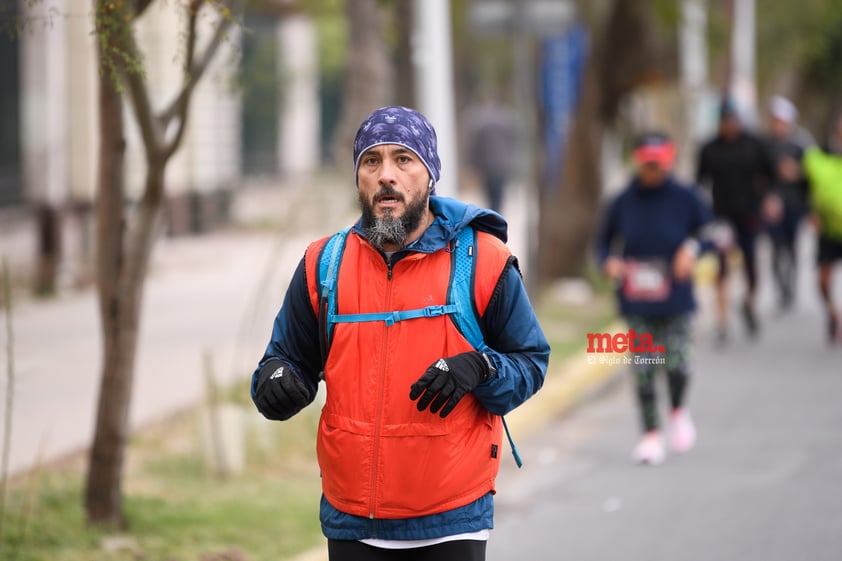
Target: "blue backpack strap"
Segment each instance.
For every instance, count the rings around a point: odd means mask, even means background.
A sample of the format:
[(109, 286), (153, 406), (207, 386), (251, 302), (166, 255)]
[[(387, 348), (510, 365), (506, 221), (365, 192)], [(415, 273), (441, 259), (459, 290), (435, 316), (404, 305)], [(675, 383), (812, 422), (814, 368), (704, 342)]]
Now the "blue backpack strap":
[(452, 316), (457, 327), (462, 334), (475, 349), (481, 352), (488, 349), (478, 322), (473, 288), (474, 283), (476, 234), (474, 228), (466, 227), (458, 232), (451, 249), (451, 278), (448, 290), (448, 304), (456, 307), (457, 312)]
[(323, 368), (326, 361), (334, 326), (327, 321), (331, 314), (335, 314), (336, 306), (335, 290), (339, 267), (350, 226), (335, 234), (326, 242), (321, 251), (318, 265), (319, 287), (319, 312), (320, 348)]
[(437, 305), (418, 309), (358, 314), (336, 314), (337, 306), (335, 292), (339, 267), (350, 228), (346, 228), (332, 236), (325, 244), (320, 253), (318, 270), (319, 280), (319, 319), (321, 336), (320, 343), (323, 367), (326, 362), (327, 352), (330, 347), (334, 326), (338, 323), (352, 323), (376, 321), (383, 321), (389, 326), (401, 321), (425, 317), (434, 317), (442, 315), (457, 313), (457, 305)]
[(400, 321), (425, 317), (434, 317), (449, 314), (455, 314), (457, 310), (456, 306), (448, 305), (438, 305), (436, 306), (428, 306), (424, 308), (401, 311), (384, 312), (353, 314), (330, 314), (328, 320), (329, 324), (344, 323), (352, 323), (376, 321), (384, 321), (387, 326), (391, 326)]
[[(458, 232), (452, 251), (451, 281), (448, 291), (448, 304), (456, 306), (457, 312), (452, 316), (458, 329), (473, 347), (480, 352), (484, 352), (490, 349), (486, 344), (479, 324), (474, 295), (474, 287), (476, 232), (472, 227), (466, 227)], [(515, 461), (519, 469), (523, 463), (504, 417), (500, 417)]]

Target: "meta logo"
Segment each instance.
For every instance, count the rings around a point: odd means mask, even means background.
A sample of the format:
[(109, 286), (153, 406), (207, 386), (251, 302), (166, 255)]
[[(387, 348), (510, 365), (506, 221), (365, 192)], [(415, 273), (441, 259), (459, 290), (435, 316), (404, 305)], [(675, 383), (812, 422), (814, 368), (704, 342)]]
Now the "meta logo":
[(632, 328), (626, 333), (618, 333), (614, 334), (606, 333), (591, 333), (587, 334), (588, 345), (587, 350), (588, 353), (623, 353), (627, 352), (638, 353), (665, 353), (665, 346), (655, 345), (651, 334), (646, 333), (638, 334)]

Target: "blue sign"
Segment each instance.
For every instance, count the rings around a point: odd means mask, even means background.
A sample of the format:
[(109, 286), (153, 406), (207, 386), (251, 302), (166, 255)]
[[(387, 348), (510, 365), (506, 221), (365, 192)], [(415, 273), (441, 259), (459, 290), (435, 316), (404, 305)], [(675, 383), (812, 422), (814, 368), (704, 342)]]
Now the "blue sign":
[(567, 141), (580, 95), (589, 46), (587, 29), (579, 23), (570, 26), (565, 33), (544, 39), (542, 45), (540, 100), (544, 117), (543, 130), (545, 155), (544, 159), (543, 180), (544, 189), (556, 191), (560, 186), (564, 155)]

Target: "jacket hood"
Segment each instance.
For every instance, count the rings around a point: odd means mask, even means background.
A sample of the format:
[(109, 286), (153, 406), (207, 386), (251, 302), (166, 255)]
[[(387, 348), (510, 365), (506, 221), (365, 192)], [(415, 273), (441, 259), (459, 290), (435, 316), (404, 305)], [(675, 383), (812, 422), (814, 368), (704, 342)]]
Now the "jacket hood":
[(486, 232), (495, 236), (505, 243), (507, 239), (507, 222), (501, 215), (494, 211), (471, 204), (465, 203), (449, 197), (430, 196), (430, 207), (436, 218), (433, 226), (438, 226), (448, 242), (456, 236), (458, 232), (469, 225), (477, 230)]
[[(503, 242), (507, 242), (507, 222), (501, 215), (494, 211), (447, 197), (431, 196), (429, 206), (436, 218), (419, 239), (410, 244), (406, 249), (419, 252), (432, 253), (448, 245), (450, 241), (454, 239), (461, 230), (468, 226), (495, 236)], [(365, 237), (361, 227), (361, 220), (354, 225), (354, 230), (359, 234)]]

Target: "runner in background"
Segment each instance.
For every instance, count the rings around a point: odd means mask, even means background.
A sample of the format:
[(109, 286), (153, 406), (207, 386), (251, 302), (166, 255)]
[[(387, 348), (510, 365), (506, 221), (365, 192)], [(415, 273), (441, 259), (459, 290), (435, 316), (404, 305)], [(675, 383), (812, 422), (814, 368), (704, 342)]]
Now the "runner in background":
[(695, 189), (678, 182), (671, 173), (675, 158), (675, 145), (668, 136), (659, 132), (650, 132), (640, 137), (633, 155), (637, 172), (628, 185), (609, 205), (597, 238), (598, 257), (604, 273), (618, 284), (617, 297), (621, 313), (634, 333), (652, 335), (654, 347), (664, 347), (664, 352), (643, 353), (632, 358), (643, 436), (633, 451), (633, 459), (639, 463), (658, 465), (665, 459), (666, 451), (659, 421), (656, 393), (656, 376), (662, 366), (667, 374), (671, 408), (669, 430), (670, 445), (674, 452), (685, 452), (693, 448), (696, 438), (696, 429), (687, 408), (686, 395), (691, 371), (692, 321), (696, 306), (693, 291), (693, 275), (696, 258), (703, 245), (707, 248), (710, 244), (699, 239), (700, 230), (712, 220), (709, 210)]
[(793, 103), (781, 96), (775, 96), (770, 100), (768, 134), (765, 140), (775, 172), (771, 195), (765, 200), (764, 215), (769, 224), (769, 232), (773, 245), (773, 271), (778, 290), (780, 309), (785, 311), (791, 308), (794, 299), (797, 262), (797, 249), (796, 240), (800, 225), (807, 212), (808, 184), (802, 170), (802, 161), (805, 149), (813, 143), (810, 135), (797, 126), (798, 111)]
[[(760, 139), (744, 130), (734, 105), (726, 98), (721, 105), (718, 131), (715, 137), (703, 145), (698, 157), (697, 180), (700, 186), (709, 191), (714, 214), (720, 226), (730, 229), (742, 256), (742, 263), (746, 279), (746, 291), (740, 310), (749, 336), (755, 336), (759, 329), (754, 304), (757, 281), (755, 250), (757, 236), (764, 230), (765, 225), (761, 210), (764, 198), (770, 189), (774, 176), (774, 170), (765, 148)], [(727, 342), (729, 298), (728, 289), (730, 247), (724, 246), (719, 251), (720, 273), (717, 285), (717, 338), (719, 343)]]
[(842, 115), (835, 120), (835, 126), (827, 145), (822, 148), (814, 147), (808, 149), (805, 154), (803, 163), (810, 190), (811, 221), (818, 232), (818, 248), (817, 259), (818, 263), (819, 289), (825, 307), (828, 337), (831, 343), (842, 343), (842, 328), (840, 324), (840, 312), (834, 302), (832, 291), (832, 278), (834, 266), (842, 260)]
[(488, 208), (497, 212), (502, 212), (506, 190), (515, 170), (516, 146), (517, 136), (514, 115), (511, 109), (500, 100), (498, 95), (487, 92), (480, 103), (466, 112), (466, 141), (469, 164), (481, 184)]

